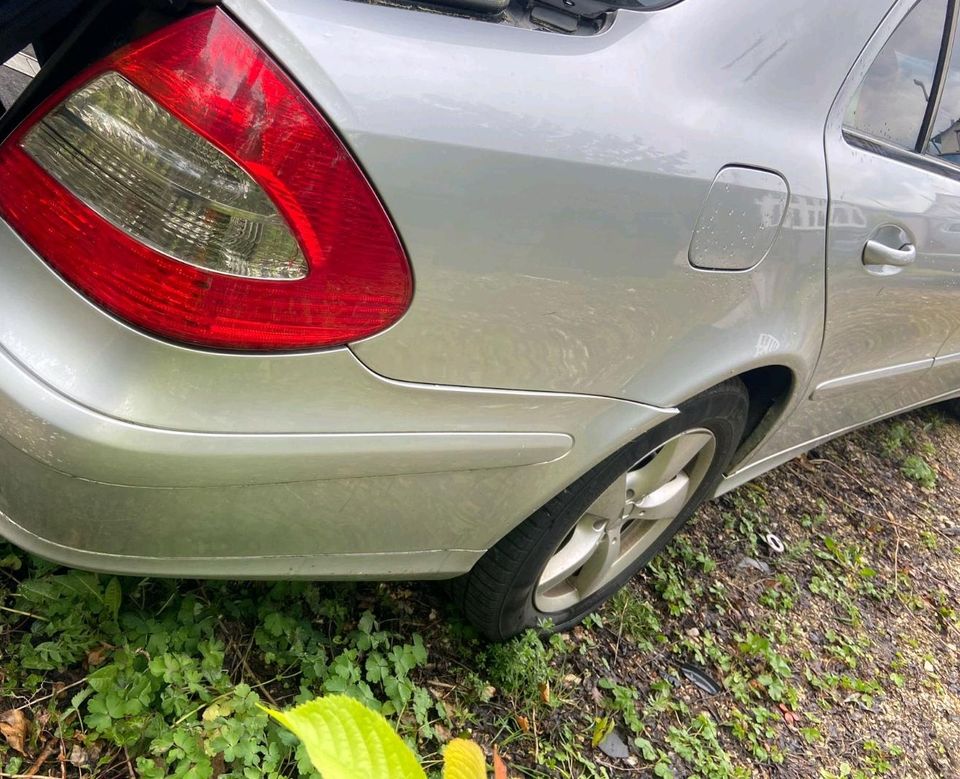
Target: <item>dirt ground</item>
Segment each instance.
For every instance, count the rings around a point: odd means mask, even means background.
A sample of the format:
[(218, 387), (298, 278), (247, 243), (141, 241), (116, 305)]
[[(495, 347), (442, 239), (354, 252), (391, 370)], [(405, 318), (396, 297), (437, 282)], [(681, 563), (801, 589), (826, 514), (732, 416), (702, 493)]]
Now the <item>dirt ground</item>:
[[(552, 692), (567, 702), (540, 722), (531, 752), (531, 732), (522, 732), (512, 754), (533, 775), (581, 775), (592, 771), (573, 760), (544, 771), (543, 744), (556, 745), (575, 710), (585, 726), (607, 708), (626, 742), (637, 732), (663, 756), (664, 775), (807, 777), (857, 776), (960, 777), (960, 424), (936, 410), (925, 410), (863, 429), (821, 447), (702, 509), (661, 560), (635, 579), (626, 595), (609, 604), (597, 622), (570, 635), (570, 648), (553, 658), (561, 688)], [(649, 775), (656, 765), (638, 753), (617, 761), (586, 745), (593, 766), (615, 776)], [(610, 705), (604, 679), (626, 688), (641, 728), (625, 726), (621, 707)], [(679, 666), (694, 663), (724, 688), (710, 696), (686, 680)], [(771, 532), (786, 548), (778, 555), (763, 540)], [(488, 731), (491, 741), (512, 730), (509, 724)], [(695, 724), (704, 713), (716, 727)], [(499, 720), (509, 723), (509, 700)]]

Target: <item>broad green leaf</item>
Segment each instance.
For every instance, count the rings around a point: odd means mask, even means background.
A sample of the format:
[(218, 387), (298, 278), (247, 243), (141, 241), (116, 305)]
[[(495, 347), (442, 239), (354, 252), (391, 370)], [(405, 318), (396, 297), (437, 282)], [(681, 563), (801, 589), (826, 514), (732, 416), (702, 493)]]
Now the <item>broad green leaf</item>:
[(325, 779), (427, 779), (411, 751), (383, 717), (348, 696), (334, 695), (319, 698), (285, 712), (263, 708), (275, 720), (298, 736), (305, 746), (312, 763)]
[(116, 620), (118, 615), (122, 600), (122, 590), (119, 580), (115, 577), (111, 578), (106, 587), (103, 599), (104, 604), (113, 620)]
[(487, 779), (485, 756), (479, 746), (470, 740), (457, 738), (451, 741), (444, 750), (444, 762), (443, 779)]

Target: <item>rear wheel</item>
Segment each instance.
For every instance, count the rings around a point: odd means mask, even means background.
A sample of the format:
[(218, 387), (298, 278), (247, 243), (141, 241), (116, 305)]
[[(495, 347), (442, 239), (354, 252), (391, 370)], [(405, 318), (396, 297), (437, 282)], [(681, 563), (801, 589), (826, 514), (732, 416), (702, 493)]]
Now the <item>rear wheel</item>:
[(469, 619), (489, 639), (502, 640), (549, 619), (556, 629), (566, 629), (597, 608), (662, 548), (717, 485), (743, 434), (749, 400), (742, 382), (732, 379), (683, 404), (678, 415), (638, 438), (591, 470), (491, 548), (461, 582), (464, 609)]

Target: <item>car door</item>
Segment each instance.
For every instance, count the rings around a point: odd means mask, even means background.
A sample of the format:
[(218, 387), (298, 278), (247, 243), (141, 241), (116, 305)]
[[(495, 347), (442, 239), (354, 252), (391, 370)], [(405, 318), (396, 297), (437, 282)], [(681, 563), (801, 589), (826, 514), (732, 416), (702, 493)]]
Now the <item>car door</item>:
[[(933, 112), (924, 153), (940, 175), (954, 181), (960, 180), (960, 24), (958, 24), (948, 53), (948, 61), (944, 73), (940, 95)], [(936, 208), (940, 217), (934, 225), (936, 232), (930, 236), (932, 261), (941, 266), (945, 272), (944, 284), (951, 288), (953, 307), (960, 307), (960, 277), (948, 273), (960, 251), (960, 200), (954, 187), (947, 193), (940, 193)], [(960, 324), (957, 324), (940, 348), (930, 375), (930, 397), (956, 393), (960, 388)]]
[(839, 96), (825, 134), (830, 202), (826, 251), (827, 304), (824, 343), (811, 394), (814, 434), (823, 434), (907, 407), (930, 396), (930, 371), (939, 348), (960, 323), (960, 179), (952, 165), (925, 155), (954, 38), (956, 0), (921, 0), (897, 5)]

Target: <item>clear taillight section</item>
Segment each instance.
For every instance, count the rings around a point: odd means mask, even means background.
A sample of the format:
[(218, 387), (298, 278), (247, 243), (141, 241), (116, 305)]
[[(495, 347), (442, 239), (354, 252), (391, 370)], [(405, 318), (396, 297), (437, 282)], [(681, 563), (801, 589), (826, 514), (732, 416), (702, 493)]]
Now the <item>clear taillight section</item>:
[(43, 168), (76, 197), (125, 233), (177, 260), (216, 272), (266, 279), (298, 279), (307, 276), (307, 264), (294, 236), (263, 189), (225, 154), (190, 129), (116, 72), (107, 72), (79, 90), (44, 117), (24, 137), (20, 145)]
[(52, 97), (0, 147), (0, 214), (69, 282), (116, 315), (150, 332), (193, 344), (243, 350), (288, 350), (338, 345), (373, 334), (396, 321), (409, 304), (413, 284), (408, 262), (387, 214), (355, 161), (317, 110), (275, 64), (223, 11), (216, 9), (190, 17), (132, 45), (89, 70)]

